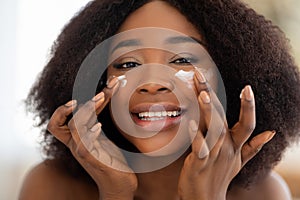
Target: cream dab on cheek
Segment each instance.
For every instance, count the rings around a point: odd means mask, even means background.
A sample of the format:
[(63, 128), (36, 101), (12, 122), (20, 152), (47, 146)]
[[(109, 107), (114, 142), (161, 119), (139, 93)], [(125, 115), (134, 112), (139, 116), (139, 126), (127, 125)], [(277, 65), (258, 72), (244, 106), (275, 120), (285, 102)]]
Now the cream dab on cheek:
[(124, 75), (119, 76), (117, 77), (120, 82), (120, 87), (125, 87), (127, 83), (126, 76)]
[(193, 81), (194, 71), (189, 71), (179, 70), (175, 75), (175, 77), (179, 78), (181, 80), (186, 83), (187, 83), (188, 87), (191, 88), (192, 88)]

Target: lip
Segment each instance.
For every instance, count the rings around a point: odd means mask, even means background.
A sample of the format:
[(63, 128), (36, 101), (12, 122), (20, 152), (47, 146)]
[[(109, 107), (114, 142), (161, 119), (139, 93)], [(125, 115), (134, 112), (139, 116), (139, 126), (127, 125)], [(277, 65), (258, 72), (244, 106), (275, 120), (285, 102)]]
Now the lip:
[[(157, 102), (155, 103), (143, 103), (136, 105), (131, 109), (130, 110), (131, 116), (136, 125), (137, 125), (146, 131), (155, 132), (165, 131), (166, 130), (177, 126), (181, 121), (182, 116), (185, 114), (186, 109), (175, 104), (164, 102)], [(176, 116), (167, 116), (153, 117), (151, 118), (156, 120), (142, 120), (142, 118), (138, 116), (138, 113), (149, 112), (161, 112), (163, 111), (178, 111), (180, 115)], [(147, 118), (150, 119), (150, 117)]]

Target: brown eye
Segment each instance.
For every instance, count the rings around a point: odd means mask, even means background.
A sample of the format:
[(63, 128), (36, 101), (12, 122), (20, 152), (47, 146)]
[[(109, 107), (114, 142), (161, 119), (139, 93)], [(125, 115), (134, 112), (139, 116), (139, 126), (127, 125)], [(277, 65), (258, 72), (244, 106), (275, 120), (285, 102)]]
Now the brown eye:
[(189, 59), (183, 58), (179, 58), (181, 59), (177, 59), (171, 62), (172, 63), (179, 64), (186, 63), (184, 64), (188, 63), (191, 63)]
[(114, 64), (113, 67), (117, 69), (124, 69), (137, 67), (141, 65), (142, 64), (140, 64), (136, 62), (123, 62), (125, 63)]
[(187, 65), (196, 64), (198, 61), (198, 59), (190, 55), (185, 56), (181, 56), (177, 55), (170, 63), (178, 65)]

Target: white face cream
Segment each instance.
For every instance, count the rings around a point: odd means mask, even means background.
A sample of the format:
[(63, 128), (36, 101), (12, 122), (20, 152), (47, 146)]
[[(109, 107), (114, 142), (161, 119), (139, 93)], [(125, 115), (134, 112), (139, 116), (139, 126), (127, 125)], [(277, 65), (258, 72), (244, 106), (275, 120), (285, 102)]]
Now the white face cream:
[(124, 75), (119, 76), (117, 77), (120, 82), (120, 87), (125, 87), (127, 83), (126, 76)]
[(175, 75), (175, 77), (179, 78), (181, 80), (186, 83), (188, 84), (186, 85), (190, 88), (192, 88), (193, 79), (194, 73), (194, 71), (189, 71), (179, 70)]

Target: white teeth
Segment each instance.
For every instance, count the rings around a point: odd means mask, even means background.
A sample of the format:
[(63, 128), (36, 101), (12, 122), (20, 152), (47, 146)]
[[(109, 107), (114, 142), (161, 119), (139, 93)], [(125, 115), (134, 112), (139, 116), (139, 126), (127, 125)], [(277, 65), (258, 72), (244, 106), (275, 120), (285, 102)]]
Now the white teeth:
[(181, 114), (180, 111), (162, 111), (158, 112), (142, 112), (137, 115), (141, 118), (146, 117), (150, 118), (157, 117), (159, 118), (168, 116), (169, 117), (175, 117)]
[(165, 118), (161, 117), (153, 117), (149, 118), (141, 118), (141, 120), (146, 121), (155, 121), (162, 120)]
[(177, 111), (173, 111), (173, 116), (177, 116), (178, 112)]

